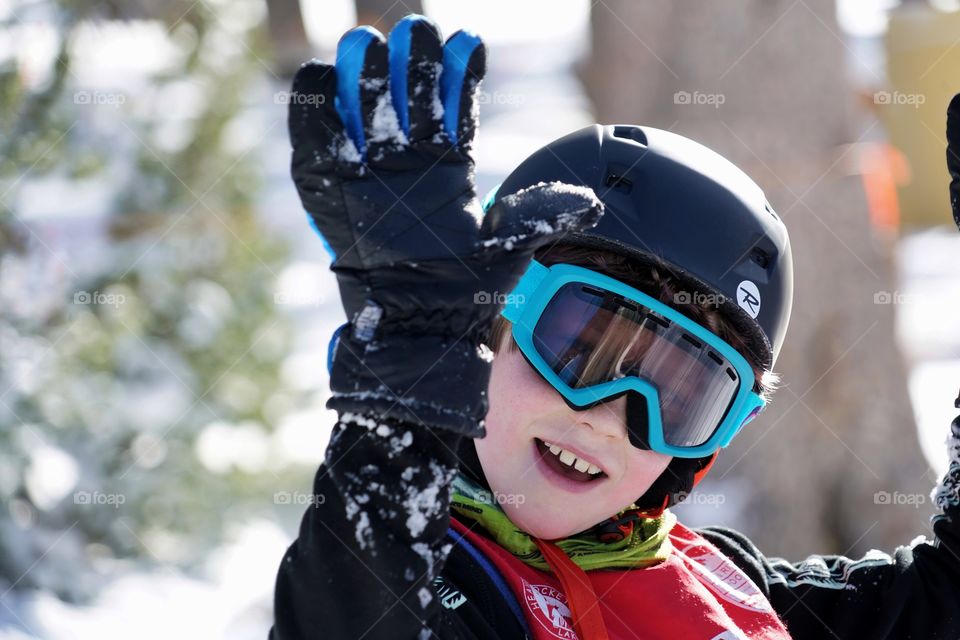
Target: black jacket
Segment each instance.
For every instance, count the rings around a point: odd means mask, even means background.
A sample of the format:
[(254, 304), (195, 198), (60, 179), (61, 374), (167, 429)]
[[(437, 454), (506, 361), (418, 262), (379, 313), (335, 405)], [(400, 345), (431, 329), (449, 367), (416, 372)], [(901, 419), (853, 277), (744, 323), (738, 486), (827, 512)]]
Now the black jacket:
[[(465, 545), (455, 543), (449, 528), (450, 482), (458, 470), (458, 436), (409, 423), (380, 421), (376, 416), (344, 413), (333, 431), (325, 460), (315, 476), (315, 504), (305, 511), (298, 538), (284, 555), (277, 579), (272, 640), (401, 640), (409, 638), (524, 638), (524, 624), (516, 604)], [(935, 540), (898, 548), (892, 557), (877, 553), (858, 560), (837, 556), (812, 556), (797, 565), (763, 556), (745, 536), (725, 527), (698, 530), (753, 579), (796, 639), (960, 639), (960, 462), (954, 461), (939, 495), (942, 513), (934, 519)]]

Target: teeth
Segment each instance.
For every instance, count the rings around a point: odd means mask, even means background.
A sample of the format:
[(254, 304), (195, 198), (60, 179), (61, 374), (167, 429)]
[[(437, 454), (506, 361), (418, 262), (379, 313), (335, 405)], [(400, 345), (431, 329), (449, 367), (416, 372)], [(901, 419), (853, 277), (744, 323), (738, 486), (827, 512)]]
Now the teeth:
[(578, 471), (587, 473), (591, 475), (596, 475), (602, 472), (600, 468), (593, 464), (581, 459), (577, 458), (575, 454), (563, 449), (557, 445), (544, 441), (543, 443), (549, 450), (552, 454), (559, 457), (560, 461), (568, 466), (572, 466)]

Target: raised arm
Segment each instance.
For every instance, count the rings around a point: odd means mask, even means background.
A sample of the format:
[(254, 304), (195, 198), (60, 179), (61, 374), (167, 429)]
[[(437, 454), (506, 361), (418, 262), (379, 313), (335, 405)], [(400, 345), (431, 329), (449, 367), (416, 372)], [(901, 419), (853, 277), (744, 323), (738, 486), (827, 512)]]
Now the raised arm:
[(479, 293), (510, 292), (536, 248), (567, 232), (594, 225), (603, 211), (591, 190), (545, 184), (517, 194), (489, 212), (480, 225), (470, 152), (477, 125), (476, 91), (485, 67), (484, 47), (476, 35), (460, 31), (443, 44), (436, 26), (424, 18), (413, 15), (397, 24), (386, 43), (380, 33), (365, 27), (349, 31), (339, 43), (335, 67), (314, 61), (303, 66), (295, 79), (289, 114), (294, 180), (307, 213), (333, 257), (333, 266), (349, 323), (337, 340), (331, 370), (332, 406), (340, 416), (314, 483), (315, 503), (304, 514), (299, 535), (282, 560), (276, 585), (274, 640), (384, 638), (470, 637), (440, 605), (431, 586), (448, 554), (443, 540), (449, 523), (449, 484), (457, 471), (456, 449), (460, 438), (482, 436), (490, 362), (481, 353), (480, 344), (498, 308)]

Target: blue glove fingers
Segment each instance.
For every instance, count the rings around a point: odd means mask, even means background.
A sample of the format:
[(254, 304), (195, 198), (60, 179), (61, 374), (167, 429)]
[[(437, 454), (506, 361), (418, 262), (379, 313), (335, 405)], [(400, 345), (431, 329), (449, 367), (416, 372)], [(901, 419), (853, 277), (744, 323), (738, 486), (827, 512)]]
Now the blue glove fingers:
[(438, 92), (439, 73), (442, 67), (442, 42), (439, 28), (424, 16), (411, 15), (398, 22), (389, 35), (389, 56), (390, 78), (392, 100), (401, 128), (409, 141), (431, 140), (439, 130), (442, 114)]
[(362, 157), (366, 150), (366, 143), (363, 112), (366, 89), (361, 85), (361, 79), (367, 76), (368, 59), (377, 46), (383, 46), (384, 38), (377, 30), (367, 26), (362, 26), (347, 32), (340, 40), (337, 47), (336, 68), (338, 79), (336, 101), (336, 109), (346, 129), (347, 134)]
[(407, 81), (407, 67), (410, 50), (410, 36), (413, 25), (420, 16), (414, 15), (409, 15), (397, 23), (391, 31), (388, 38), (390, 86), (393, 104), (396, 111), (401, 129), (405, 134), (409, 134), (409, 115), (407, 99), (408, 94)]
[(443, 126), (452, 143), (467, 147), (472, 141), (476, 127), (473, 111), (475, 98), (474, 89), (482, 79), (486, 69), (485, 58), (485, 48), (479, 36), (471, 32), (460, 30), (448, 40), (443, 49), (443, 68), (440, 79), (440, 96), (444, 109)]

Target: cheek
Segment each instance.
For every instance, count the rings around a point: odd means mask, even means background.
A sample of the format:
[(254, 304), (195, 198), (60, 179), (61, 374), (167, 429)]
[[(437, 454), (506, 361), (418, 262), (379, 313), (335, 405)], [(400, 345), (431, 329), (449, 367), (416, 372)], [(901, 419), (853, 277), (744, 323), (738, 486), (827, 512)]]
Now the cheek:
[(506, 431), (514, 434), (523, 427), (557, 410), (557, 405), (566, 406), (558, 395), (527, 363), (519, 352), (504, 349), (494, 360), (488, 390), (490, 407), (487, 416), (488, 433), (493, 434)]
[(623, 509), (645, 494), (652, 484), (664, 471), (673, 457), (653, 452), (631, 448), (624, 473), (608, 487), (598, 501), (598, 516), (607, 517)]
[(645, 489), (631, 498), (633, 500), (640, 496), (666, 469), (673, 457), (651, 451), (637, 449), (631, 446), (628, 456), (627, 465), (621, 485), (632, 487), (634, 494), (639, 486)]
[(526, 432), (528, 427), (557, 409), (558, 401), (561, 410), (566, 406), (549, 385), (534, 372), (519, 353), (504, 349), (495, 357), (488, 388), (489, 408), (486, 418), (487, 437), (475, 441), (478, 454), (486, 471), (518, 463), (517, 452), (519, 448), (528, 447), (532, 436)]

